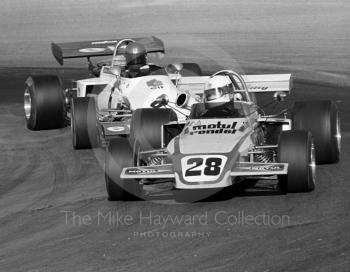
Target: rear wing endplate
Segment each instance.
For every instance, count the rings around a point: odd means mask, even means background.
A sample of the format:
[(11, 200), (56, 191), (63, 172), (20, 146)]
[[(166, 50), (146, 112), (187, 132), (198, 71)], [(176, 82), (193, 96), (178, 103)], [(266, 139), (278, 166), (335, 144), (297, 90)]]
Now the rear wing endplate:
[[(93, 57), (106, 56), (113, 55), (116, 44), (123, 39), (113, 39), (109, 40), (85, 41), (78, 42), (56, 43), (51, 43), (51, 50), (53, 55), (60, 65), (64, 65), (63, 64), (64, 59), (72, 58)], [(133, 38), (134, 41), (142, 44), (145, 46), (147, 53), (165, 52), (164, 43), (158, 38), (151, 36), (152, 37)], [(126, 47), (120, 47), (121, 51), (118, 51), (118, 54), (123, 54)]]

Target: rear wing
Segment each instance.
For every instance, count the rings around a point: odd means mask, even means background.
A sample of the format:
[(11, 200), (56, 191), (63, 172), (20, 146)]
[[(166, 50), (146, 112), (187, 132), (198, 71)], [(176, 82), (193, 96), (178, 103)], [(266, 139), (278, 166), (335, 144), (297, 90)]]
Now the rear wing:
[(259, 93), (262, 92), (290, 92), (292, 88), (292, 75), (290, 74), (268, 74), (264, 75), (241, 75), (244, 80), (247, 86), (249, 92)]
[[(109, 40), (87, 41), (76, 42), (58, 43), (51, 43), (51, 50), (53, 55), (59, 64), (63, 66), (64, 59), (72, 58), (93, 57), (106, 56), (113, 55), (116, 44), (123, 39), (113, 39)], [(164, 43), (158, 38), (151, 36), (152, 37), (133, 38), (134, 41), (140, 43), (144, 45), (148, 53), (162, 52), (163, 53), (165, 52)], [(123, 54), (124, 47), (120, 47), (122, 52), (118, 51), (119, 54)]]
[[(257, 93), (268, 92), (290, 92), (292, 88), (293, 84), (293, 79), (291, 74), (264, 74), (262, 75), (241, 75), (247, 86), (249, 92)], [(209, 76), (194, 76), (190, 77), (182, 77), (178, 84), (178, 88), (180, 91), (189, 90), (193, 93), (202, 94), (204, 90), (205, 83), (209, 80)], [(172, 79), (177, 78), (174, 74)]]

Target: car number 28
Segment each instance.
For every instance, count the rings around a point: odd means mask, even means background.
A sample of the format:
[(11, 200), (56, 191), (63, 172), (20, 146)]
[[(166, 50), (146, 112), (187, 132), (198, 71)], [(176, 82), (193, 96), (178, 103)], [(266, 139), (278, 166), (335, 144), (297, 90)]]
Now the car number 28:
[(217, 179), (220, 174), (221, 174), (224, 167), (226, 163), (227, 159), (224, 155), (201, 155), (199, 156), (189, 156), (182, 158), (181, 162), (182, 166), (182, 171), (184, 179), (188, 181), (211, 181)]

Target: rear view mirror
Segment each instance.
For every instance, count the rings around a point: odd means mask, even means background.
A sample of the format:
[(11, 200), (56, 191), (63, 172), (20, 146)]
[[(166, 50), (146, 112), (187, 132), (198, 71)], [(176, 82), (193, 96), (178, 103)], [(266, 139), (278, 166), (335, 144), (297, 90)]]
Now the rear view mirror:
[(275, 100), (278, 101), (284, 101), (284, 100), (287, 95), (287, 93), (285, 92), (275, 92), (274, 95), (273, 94)]
[(179, 63), (173, 63), (168, 65), (166, 71), (167, 69), (167, 72), (172, 74), (179, 73), (183, 68), (183, 64)]
[(163, 94), (161, 95), (155, 99), (156, 100), (152, 102), (150, 106), (153, 108), (160, 108), (160, 107), (168, 105), (169, 101), (169, 97), (165, 94)]
[(117, 77), (120, 77), (121, 73), (121, 68), (118, 66), (114, 66), (110, 68), (109, 71), (109, 72)]

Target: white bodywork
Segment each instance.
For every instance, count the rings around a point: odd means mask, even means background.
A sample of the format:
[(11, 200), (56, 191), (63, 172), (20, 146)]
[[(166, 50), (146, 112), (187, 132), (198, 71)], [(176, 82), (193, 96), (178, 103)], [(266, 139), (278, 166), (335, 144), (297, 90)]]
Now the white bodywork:
[[(274, 92), (280, 94), (290, 92), (292, 85), (291, 74), (271, 75), (255, 75), (241, 76), (231, 70), (223, 70), (215, 74), (226, 74), (238, 87), (238, 91), (244, 94), (245, 100), (234, 101), (234, 106), (239, 112), (238, 116), (222, 118), (202, 118), (198, 116), (185, 121), (185, 125), (180, 134), (176, 136), (166, 145), (162, 151), (172, 164), (137, 166), (124, 168), (121, 174), (121, 178), (126, 179), (168, 178), (174, 180), (175, 188), (182, 189), (195, 189), (227, 187), (247, 176), (269, 176), (286, 175), (288, 171), (288, 163), (279, 163), (274, 159), (264, 162), (256, 161), (252, 155), (257, 147), (260, 151), (266, 149), (277, 149), (276, 145), (271, 146), (265, 145), (265, 135), (259, 123), (269, 120), (282, 124), (282, 129), (290, 129), (290, 119), (269, 117), (262, 118), (259, 114), (252, 93), (261, 92)], [(199, 95), (203, 92), (204, 86), (209, 77), (188, 77), (180, 79), (177, 86), (180, 91)], [(144, 153), (152, 154), (151, 150)], [(155, 155), (160, 150), (154, 150)]]
[[(149, 108), (151, 103), (161, 94), (165, 94), (169, 97), (169, 101), (175, 105), (178, 95), (182, 93), (187, 93), (188, 97), (185, 107), (177, 107), (178, 120), (184, 120), (186, 115), (190, 114), (188, 109), (194, 103), (198, 102), (204, 90), (204, 86), (210, 76), (202, 76), (182, 77), (179, 75), (170, 74), (169, 76), (165, 75), (152, 75), (134, 78), (130, 78), (120, 77), (120, 83), (111, 95), (111, 90), (116, 84), (117, 77), (109, 72), (109, 66), (102, 67), (100, 77), (81, 80), (77, 81), (77, 97), (95, 96), (97, 103), (97, 112), (108, 108), (109, 99), (111, 99), (110, 109), (116, 109), (119, 103), (126, 100), (130, 103), (130, 109), (133, 110), (140, 108)], [(291, 74), (274, 74), (272, 75), (243, 75), (242, 78), (246, 81), (247, 87), (249, 92), (289, 92), (292, 85)], [(98, 93), (87, 93), (87, 85), (102, 86)], [(177, 86), (173, 83), (177, 80)]]

